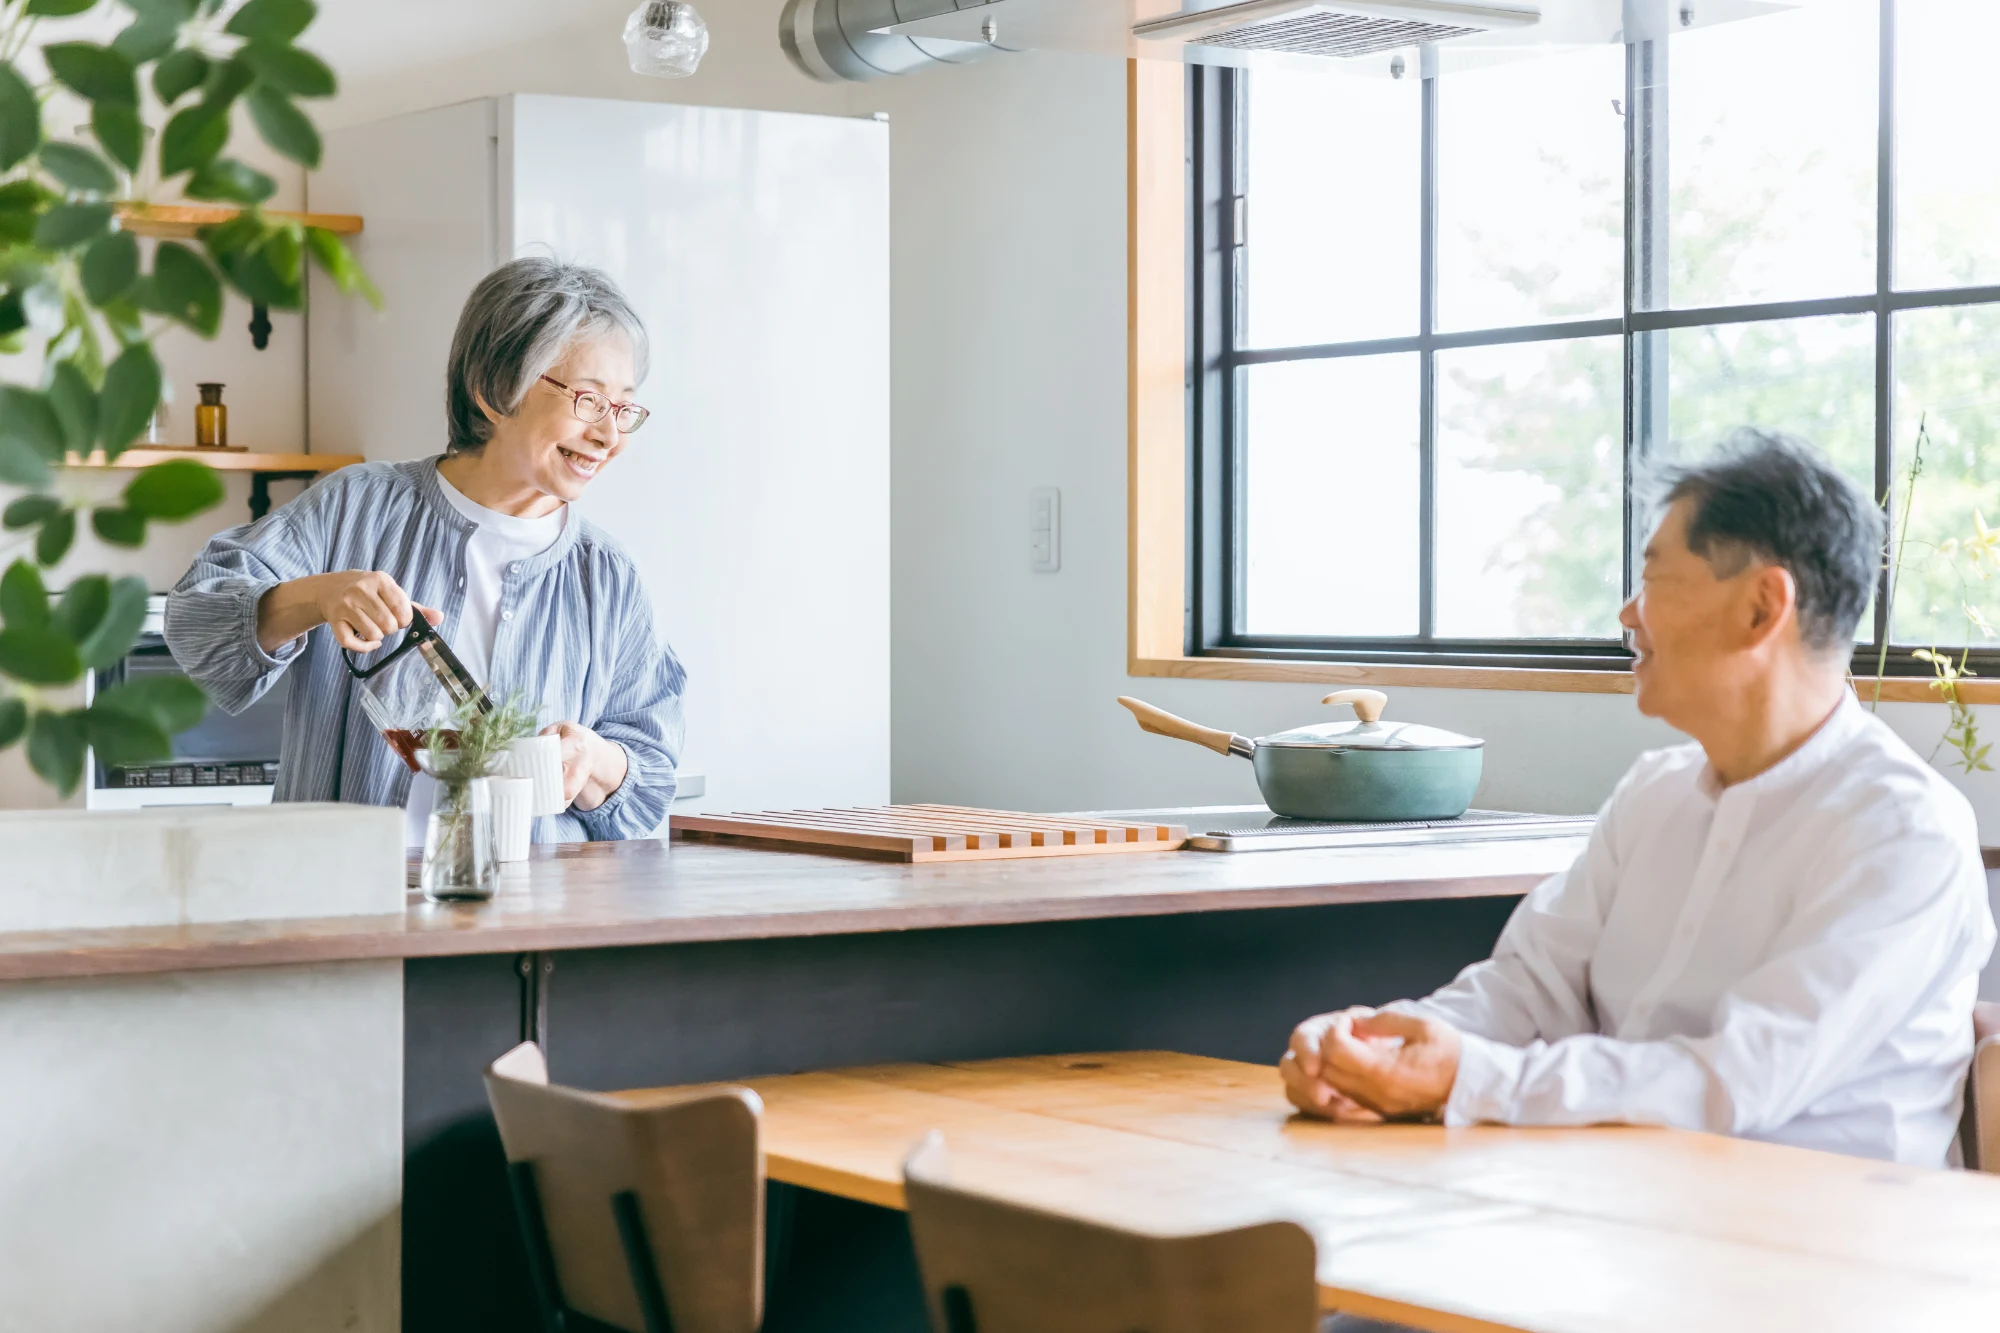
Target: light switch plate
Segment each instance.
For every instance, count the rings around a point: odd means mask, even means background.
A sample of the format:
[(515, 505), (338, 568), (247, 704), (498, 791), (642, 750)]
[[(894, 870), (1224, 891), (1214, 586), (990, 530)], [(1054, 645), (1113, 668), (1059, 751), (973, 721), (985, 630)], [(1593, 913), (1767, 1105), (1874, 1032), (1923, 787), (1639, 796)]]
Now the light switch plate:
[(1031, 568), (1038, 573), (1054, 573), (1059, 571), (1061, 562), (1060, 521), (1060, 490), (1053, 487), (1037, 487), (1031, 493)]

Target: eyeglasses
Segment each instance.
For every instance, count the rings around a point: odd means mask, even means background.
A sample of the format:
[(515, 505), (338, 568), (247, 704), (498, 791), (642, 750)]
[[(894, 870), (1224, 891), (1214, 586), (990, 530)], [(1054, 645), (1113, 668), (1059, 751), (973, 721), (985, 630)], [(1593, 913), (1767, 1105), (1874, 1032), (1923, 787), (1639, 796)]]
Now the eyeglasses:
[(587, 423), (601, 422), (607, 415), (613, 415), (615, 428), (622, 434), (632, 434), (642, 426), (650, 415), (648, 409), (636, 403), (617, 403), (600, 393), (589, 390), (578, 390), (544, 373), (540, 378), (572, 396), (574, 416)]

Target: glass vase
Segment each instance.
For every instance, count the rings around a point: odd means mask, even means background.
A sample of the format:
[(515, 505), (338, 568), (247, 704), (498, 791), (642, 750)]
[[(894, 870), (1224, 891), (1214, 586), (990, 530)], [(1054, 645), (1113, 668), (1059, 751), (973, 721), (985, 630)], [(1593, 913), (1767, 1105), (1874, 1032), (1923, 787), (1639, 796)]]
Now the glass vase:
[(499, 869), (496, 855), (490, 786), (484, 777), (457, 784), (439, 784), (436, 802), (427, 820), (421, 883), (425, 895), (435, 901), (490, 900), (499, 885)]

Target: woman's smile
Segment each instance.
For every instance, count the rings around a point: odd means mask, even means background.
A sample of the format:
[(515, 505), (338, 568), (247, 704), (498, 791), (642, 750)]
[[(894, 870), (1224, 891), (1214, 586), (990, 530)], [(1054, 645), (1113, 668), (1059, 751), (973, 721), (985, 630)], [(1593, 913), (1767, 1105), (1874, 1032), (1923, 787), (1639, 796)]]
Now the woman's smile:
[(608, 456), (594, 454), (558, 444), (557, 449), (563, 460), (571, 471), (582, 480), (587, 481), (594, 477), (601, 464), (606, 461)]

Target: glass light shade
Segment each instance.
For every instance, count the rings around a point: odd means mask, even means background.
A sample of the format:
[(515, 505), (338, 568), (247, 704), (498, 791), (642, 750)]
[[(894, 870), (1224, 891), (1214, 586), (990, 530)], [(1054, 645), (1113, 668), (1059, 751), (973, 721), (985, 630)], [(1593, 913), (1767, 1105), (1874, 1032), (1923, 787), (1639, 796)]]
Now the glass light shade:
[(708, 27), (693, 5), (679, 0), (643, 0), (627, 19), (623, 32), (630, 68), (637, 73), (670, 79), (694, 74), (709, 45)]

